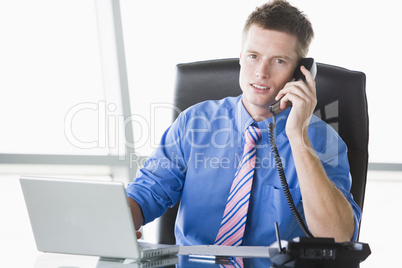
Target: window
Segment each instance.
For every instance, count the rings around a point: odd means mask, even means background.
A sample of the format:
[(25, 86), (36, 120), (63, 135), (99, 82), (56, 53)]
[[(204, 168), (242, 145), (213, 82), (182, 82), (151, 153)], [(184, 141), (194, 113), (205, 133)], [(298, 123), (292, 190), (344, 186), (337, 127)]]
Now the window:
[[(108, 148), (97, 146), (90, 142), (98, 140), (99, 109), (93, 106), (104, 100), (100, 54), (95, 5), (95, 1), (89, 0), (56, 1), (48, 0), (19, 0), (15, 1), (1, 1), (0, 6), (0, 24), (2, 35), (2, 41), (0, 45), (0, 72), (3, 76), (0, 80), (0, 123), (2, 127), (0, 134), (0, 147), (1, 153), (49, 154), (92, 154), (103, 155), (108, 153)], [(75, 136), (66, 137), (65, 124), (71, 128), (66, 131)], [(82, 144), (92, 148), (82, 149)]]

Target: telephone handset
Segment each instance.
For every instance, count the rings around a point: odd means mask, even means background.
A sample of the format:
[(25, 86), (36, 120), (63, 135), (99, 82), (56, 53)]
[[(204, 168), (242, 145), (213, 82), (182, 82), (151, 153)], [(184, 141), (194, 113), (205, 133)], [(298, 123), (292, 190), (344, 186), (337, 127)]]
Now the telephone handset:
[[(308, 69), (313, 77), (314, 80), (317, 72), (317, 69), (316, 64), (313, 58), (302, 58), (299, 62), (299, 63), (294, 72), (294, 81), (302, 80), (307, 84), (304, 74), (301, 72), (300, 68), (302, 65), (307, 69)], [(280, 100), (279, 100), (269, 107), (270, 111), (274, 116), (277, 115), (283, 111), (279, 106), (280, 106)], [(291, 106), (291, 102), (287, 102), (286, 109)]]
[[(275, 138), (275, 134), (276, 116), (284, 110), (279, 108), (280, 100), (269, 107), (271, 112), (273, 115), (273, 123), (269, 123), (269, 131), (268, 131), (271, 149), (274, 157), (279, 176), (286, 199), (290, 209), (300, 227), (305, 235), (309, 238), (313, 238), (313, 236), (308, 229), (303, 220), (301, 216), (297, 210), (290, 192), (281, 160), (276, 144)], [(294, 72), (294, 79), (297, 81), (301, 79), (306, 83), (305, 77), (300, 70), (301, 65), (302, 65), (309, 70), (315, 80), (317, 69), (315, 62), (313, 58), (304, 58), (300, 60), (300, 61)], [(286, 108), (288, 108), (291, 104), (290, 100)]]

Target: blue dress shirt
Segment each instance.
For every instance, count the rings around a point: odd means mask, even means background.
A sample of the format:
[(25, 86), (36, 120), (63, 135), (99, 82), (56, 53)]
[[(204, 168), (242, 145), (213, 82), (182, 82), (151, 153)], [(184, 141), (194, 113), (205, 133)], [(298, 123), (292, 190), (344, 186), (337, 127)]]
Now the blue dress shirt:
[[(304, 236), (289, 208), (284, 195), (269, 142), (268, 125), (273, 121), (273, 117), (256, 123), (247, 112), (242, 102), (242, 96), (226, 98), (218, 101), (208, 101), (197, 104), (182, 112), (176, 120), (166, 131), (162, 137), (160, 145), (146, 162), (143, 168), (139, 170), (135, 179), (127, 188), (127, 194), (140, 205), (146, 223), (150, 222), (161, 215), (181, 198), (175, 229), (176, 243), (182, 245), (213, 244), (217, 235), (234, 175), (243, 152), (245, 128), (255, 122), (262, 131), (262, 139), (256, 144), (257, 152), (256, 167), (250, 200), (243, 245), (269, 245), (276, 240), (274, 223), (278, 222), (282, 239), (288, 240), (300, 236)], [(355, 220), (355, 231), (353, 239), (357, 237), (361, 211), (350, 193), (351, 183), (346, 146), (334, 129), (313, 114), (309, 127), (308, 133), (313, 147), (321, 161), (329, 178), (345, 196), (353, 208)], [(277, 117), (276, 132), (276, 142), (282, 161), (292, 197), (298, 210), (304, 219), (302, 199), (291, 149), (285, 130), (286, 121), (290, 111), (290, 107)]]

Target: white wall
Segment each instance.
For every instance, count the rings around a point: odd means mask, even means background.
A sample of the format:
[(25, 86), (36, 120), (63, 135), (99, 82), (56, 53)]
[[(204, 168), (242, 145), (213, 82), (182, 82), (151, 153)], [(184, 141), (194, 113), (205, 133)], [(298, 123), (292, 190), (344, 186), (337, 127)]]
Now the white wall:
[(399, 138), (402, 130), (397, 119), (401, 116), (400, 103), (402, 96), (402, 85), (394, 82), (400, 76), (402, 56), (402, 40), (399, 28), (402, 23), (402, 18), (400, 14), (400, 2), (395, 0), (379, 1), (348, 0), (328, 1), (299, 0), (292, 2), (303, 8), (310, 17), (315, 27), (316, 37), (311, 49), (311, 55), (319, 61), (345, 67), (354, 70), (363, 71), (367, 77), (367, 89), (370, 123), (370, 140), (369, 144), (370, 154), (370, 162), (402, 163), (402, 143)]
[[(96, 103), (104, 98), (95, 6), (95, 1), (89, 0), (84, 1), (80, 0), (18, 0), (16, 1), (0, 1), (0, 124), (3, 128), (0, 132), (0, 153), (43, 154), (108, 154), (106, 148), (95, 148), (91, 150), (83, 150), (72, 145), (66, 138), (64, 134), (64, 126), (65, 118), (71, 108), (78, 104), (87, 102)], [(95, 114), (87, 110), (75, 117), (73, 129), (77, 139), (89, 141), (98, 136), (97, 122)]]

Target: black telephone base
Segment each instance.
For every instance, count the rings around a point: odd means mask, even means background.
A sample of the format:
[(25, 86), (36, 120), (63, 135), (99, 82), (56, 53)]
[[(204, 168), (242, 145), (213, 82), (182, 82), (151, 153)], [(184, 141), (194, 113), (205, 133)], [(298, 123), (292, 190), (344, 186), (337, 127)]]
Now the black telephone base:
[(277, 241), (269, 247), (270, 258), (273, 264), (273, 267), (305, 267), (312, 268), (316, 267), (335, 268), (355, 268), (359, 267), (360, 262), (364, 261), (371, 253), (369, 245), (364, 243), (354, 242), (350, 242), (336, 243), (333, 238), (310, 238), (300, 237), (290, 241), (281, 241), (282, 248), (281, 250)]

